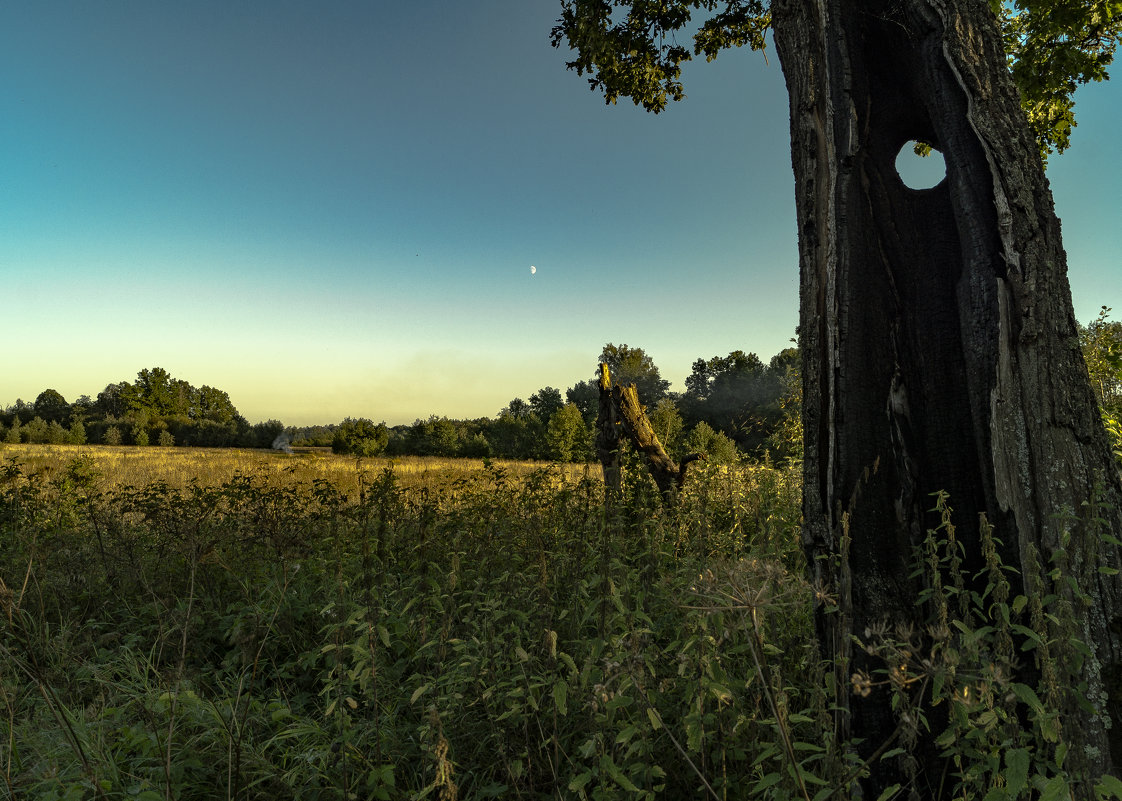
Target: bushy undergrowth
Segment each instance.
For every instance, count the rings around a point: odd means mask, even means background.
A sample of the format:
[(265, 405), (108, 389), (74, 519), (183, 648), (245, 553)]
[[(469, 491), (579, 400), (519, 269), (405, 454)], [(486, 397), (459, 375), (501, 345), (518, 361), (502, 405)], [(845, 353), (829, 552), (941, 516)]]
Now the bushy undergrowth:
[(818, 662), (797, 541), (798, 487), (794, 474), (779, 469), (706, 467), (696, 472), (675, 513), (662, 510), (653, 486), (638, 478), (628, 487), (621, 520), (605, 525), (600, 481), (567, 477), (547, 467), (517, 479), (495, 465), (472, 479), (403, 487), (391, 468), (363, 476), (357, 492), (344, 493), (326, 479), (275, 486), (244, 475), (218, 485), (110, 487), (83, 458), (48, 477), (8, 460), (0, 476), (0, 601), (4, 618), (0, 647), (1, 772), (8, 796), (35, 798), (485, 798), (788, 797), (803, 780), (777, 738), (778, 728), (797, 732), (802, 762), (818, 760), (823, 702), (813, 691)]
[[(243, 474), (216, 484), (122, 486), (99, 476), (95, 461), (80, 457), (50, 471), (7, 460), (0, 474), (0, 797), (46, 799), (390, 799), (575, 798), (847, 799), (869, 768), (838, 735), (834, 714), (849, 694), (890, 693), (899, 723), (873, 758), (908, 761), (920, 732), (929, 732), (948, 766), (943, 782), (956, 798), (990, 801), (1066, 797), (1073, 780), (1065, 709), (1088, 700), (1076, 684), (1083, 647), (1068, 596), (1034, 589), (1044, 568), (1023, 577), (1028, 594), (1014, 596), (991, 529), (983, 527), (984, 571), (967, 577), (945, 497), (935, 499), (943, 518), (914, 559), (926, 629), (867, 631), (857, 644), (883, 666), (865, 674), (819, 658), (800, 546), (797, 475), (787, 468), (699, 464), (671, 512), (641, 470), (627, 469), (621, 510), (606, 521), (599, 477), (545, 468), (519, 473), (495, 464), (404, 483), (392, 465), (357, 472), (346, 484), (294, 475), (289, 483)], [(1122, 781), (1090, 778), (1099, 797), (1122, 798)], [(909, 797), (909, 787), (879, 788), (879, 801)], [(1052, 554), (1051, 580), (1063, 579), (1063, 554)], [(1013, 678), (1031, 654), (1035, 681)]]

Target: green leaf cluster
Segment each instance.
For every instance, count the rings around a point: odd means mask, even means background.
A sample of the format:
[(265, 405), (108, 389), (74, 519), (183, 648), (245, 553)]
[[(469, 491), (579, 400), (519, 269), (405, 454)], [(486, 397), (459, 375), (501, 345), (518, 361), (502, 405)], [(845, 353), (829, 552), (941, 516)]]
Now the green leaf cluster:
[(376, 424), (365, 418), (346, 418), (335, 431), (332, 442), (332, 451), (336, 453), (367, 457), (376, 456), (384, 452), (389, 441), (389, 431), (384, 422)]
[[(635, 104), (656, 113), (665, 109), (669, 101), (680, 100), (685, 96), (681, 79), (681, 64), (704, 52), (707, 60), (712, 60), (721, 49), (748, 44), (754, 49), (763, 49), (770, 18), (763, 3), (758, 0), (678, 0), (671, 2), (647, 0), (563, 0), (561, 15), (551, 33), (551, 43), (558, 48), (565, 41), (577, 56), (565, 66), (581, 75), (588, 75), (589, 88), (603, 92), (606, 103), (613, 104), (621, 97), (630, 97)], [(720, 6), (725, 9), (707, 19), (694, 34), (692, 49), (679, 42), (678, 35), (689, 27), (695, 11), (712, 12)]]
[[(602, 92), (608, 104), (627, 96), (650, 112), (662, 112), (670, 102), (685, 98), (681, 65), (702, 53), (709, 62), (725, 48), (747, 46), (763, 52), (771, 19), (769, 5), (757, 0), (562, 0), (561, 15), (551, 33), (553, 47), (565, 43), (577, 54), (565, 66), (587, 77), (591, 90)], [(1063, 152), (1069, 146), (1075, 122), (1075, 92), (1079, 85), (1105, 80), (1122, 32), (1122, 0), (990, 0), (990, 6), (1001, 26), (1008, 63), (1025, 112), (1045, 161), (1051, 152)], [(679, 38), (692, 37), (692, 47), (680, 43)], [(699, 24), (693, 19), (696, 11), (706, 16)]]
[(1021, 95), (1021, 102), (1045, 159), (1052, 152), (1063, 152), (1069, 145), (1075, 122), (1075, 92), (1079, 85), (1109, 79), (1108, 69), (1122, 33), (1122, 0), (991, 0), (991, 6), (1001, 21), (1005, 48), (1011, 72)]
[[(1073, 607), (1081, 602), (1078, 580), (1068, 572), (1066, 548), (1071, 545), (1069, 531), (1051, 555), (1052, 569), (1045, 571), (1034, 548), (1029, 547), (1023, 574), (1001, 562), (1002, 544), (983, 515), (979, 525), (983, 567), (975, 576), (966, 573), (966, 545), (958, 538), (947, 496), (937, 492), (933, 512), (940, 521), (917, 550), (913, 578), (923, 579), (918, 604), (928, 612), (926, 633), (906, 627), (871, 626), (859, 643), (864, 651), (884, 664), (875, 677), (854, 675), (858, 695), (886, 687), (899, 722), (899, 738), (906, 746), (881, 755), (880, 759), (906, 754), (924, 732), (931, 731), (940, 754), (948, 763), (954, 797), (999, 801), (1034, 798), (1109, 797), (1118, 781), (1112, 777), (1088, 777), (1080, 731), (1069, 723), (1093, 708), (1082, 666), (1091, 658)], [(1094, 714), (1107, 714), (1101, 705)]]
[(1079, 342), (1091, 383), (1102, 417), (1105, 430), (1111, 442), (1113, 454), (1122, 465), (1122, 322), (1110, 319), (1111, 308), (1103, 306), (1097, 318), (1085, 326), (1079, 325)]

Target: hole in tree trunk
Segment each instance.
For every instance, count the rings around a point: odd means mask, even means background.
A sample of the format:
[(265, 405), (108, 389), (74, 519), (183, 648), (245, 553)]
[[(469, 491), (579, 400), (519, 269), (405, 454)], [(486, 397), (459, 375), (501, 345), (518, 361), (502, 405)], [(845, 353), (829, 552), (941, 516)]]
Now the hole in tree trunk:
[[(896, 158), (896, 170), (905, 186), (914, 190), (924, 190), (933, 188), (943, 181), (946, 175), (945, 163), (941, 153), (929, 145), (912, 140), (905, 143), (901, 148)], [(925, 144), (928, 155), (920, 155), (916, 152), (917, 144)]]

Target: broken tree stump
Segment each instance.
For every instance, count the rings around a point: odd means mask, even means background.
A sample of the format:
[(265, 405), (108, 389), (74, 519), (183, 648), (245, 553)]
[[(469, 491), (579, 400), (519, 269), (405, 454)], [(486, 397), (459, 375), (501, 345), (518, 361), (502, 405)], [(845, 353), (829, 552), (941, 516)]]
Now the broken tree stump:
[(596, 451), (601, 462), (605, 486), (605, 504), (610, 514), (617, 508), (622, 489), (619, 450), (620, 433), (617, 408), (612, 399), (610, 374), (607, 364), (600, 364), (599, 402), (597, 422)]
[(636, 386), (632, 384), (625, 386), (612, 386), (609, 370), (607, 364), (601, 364), (599, 386), (600, 391), (597, 441), (597, 452), (602, 464), (606, 489), (606, 500), (611, 508), (614, 499), (618, 499), (621, 491), (621, 473), (619, 459), (620, 430), (642, 454), (666, 505), (673, 506), (685, 479), (688, 466), (691, 462), (706, 458), (702, 453), (685, 456), (679, 465), (668, 455), (658, 438), (639, 400)]

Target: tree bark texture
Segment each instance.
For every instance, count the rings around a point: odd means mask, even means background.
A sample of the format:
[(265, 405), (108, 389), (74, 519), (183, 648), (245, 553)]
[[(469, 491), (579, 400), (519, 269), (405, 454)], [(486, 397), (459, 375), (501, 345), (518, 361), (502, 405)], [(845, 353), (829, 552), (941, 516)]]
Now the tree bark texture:
[(614, 497), (617, 502), (621, 491), (621, 479), (618, 452), (621, 431), (642, 454), (666, 505), (673, 506), (676, 502), (678, 493), (684, 482), (688, 466), (692, 462), (706, 457), (697, 453), (686, 456), (680, 464), (673, 461), (659, 440), (639, 400), (637, 387), (633, 384), (622, 386), (612, 386), (608, 365), (600, 364), (597, 453), (602, 463), (608, 500)]
[(609, 516), (613, 517), (618, 510), (622, 489), (622, 479), (619, 455), (620, 435), (618, 408), (612, 398), (612, 388), (609, 367), (605, 364), (600, 364), (599, 393), (597, 425), (597, 433), (595, 443), (597, 454), (601, 462), (605, 486), (605, 503)]
[(667, 506), (672, 506), (676, 504), (679, 491), (684, 483), (688, 466), (693, 461), (706, 458), (701, 454), (691, 454), (684, 457), (680, 464), (671, 459), (658, 438), (639, 400), (636, 384), (612, 387), (612, 397), (624, 430), (634, 446), (643, 454), (649, 470)]
[[(1031, 546), (1038, 550), (1046, 566), (1071, 531), (1067, 571), (1078, 576), (1092, 603), (1077, 605), (1084, 640), (1095, 655), (1082, 666), (1094, 712), (1064, 719), (1063, 728), (1077, 761), (1066, 766), (1096, 777), (1122, 763), (1122, 583), (1097, 568), (1120, 566), (1120, 551), (1089, 523), (1087, 501), (1096, 496), (1114, 508), (1097, 510), (1115, 538), (1122, 532), (1122, 492), (1079, 349), (1059, 225), (1037, 150), (1006, 67), (997, 23), (985, 0), (773, 0), (775, 38), (790, 95), (801, 278), (800, 348), (804, 367), (804, 544), (816, 581), (840, 606), (836, 614), (818, 609), (818, 631), (826, 653), (846, 655), (851, 636), (881, 622), (916, 622), (917, 579), (909, 578), (914, 549), (934, 526), (932, 492), (948, 492), (971, 576), (981, 569), (978, 516), (984, 513), (1004, 543), (1003, 559), (1024, 573)], [(862, 754), (872, 753), (896, 727), (886, 691), (851, 699), (844, 731), (863, 739)], [(894, 166), (900, 147), (912, 139), (931, 143), (945, 158), (947, 178), (932, 190), (915, 191), (904, 186)], [(922, 798), (936, 798), (943, 768), (933, 743), (919, 743), (919, 778), (891, 765), (875, 767), (869, 789), (895, 781), (910, 782)], [(857, 648), (850, 668), (875, 668)]]

